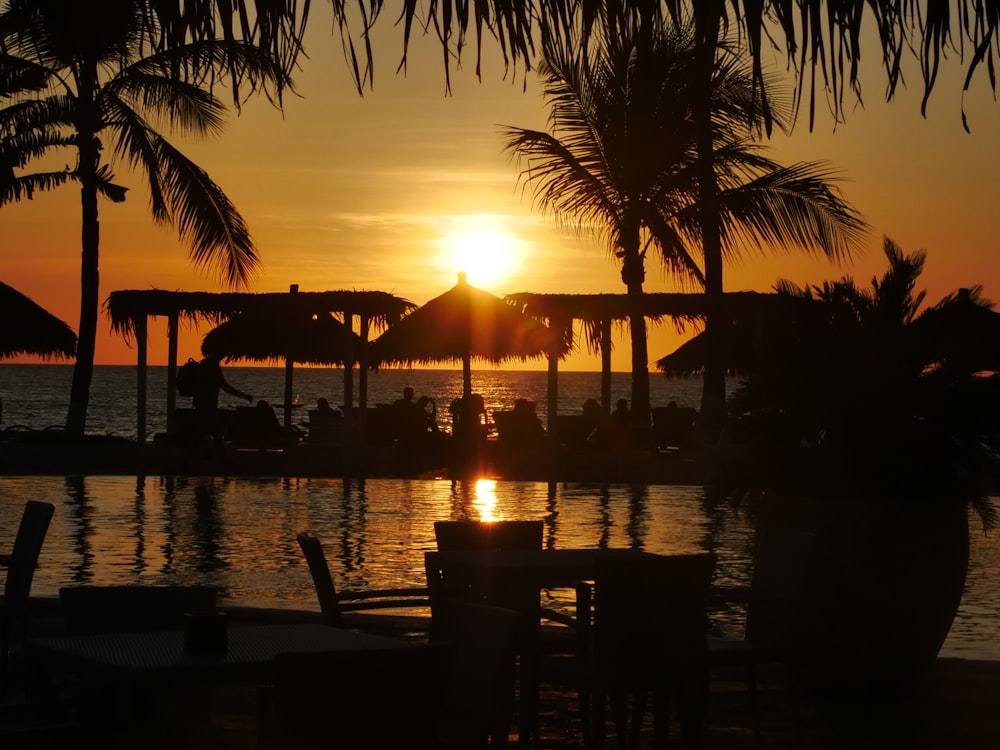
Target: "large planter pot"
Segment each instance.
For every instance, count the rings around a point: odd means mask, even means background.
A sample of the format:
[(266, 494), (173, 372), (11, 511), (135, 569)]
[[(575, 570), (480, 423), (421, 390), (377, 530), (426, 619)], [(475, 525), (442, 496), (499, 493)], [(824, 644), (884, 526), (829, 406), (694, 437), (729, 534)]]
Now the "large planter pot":
[(952, 502), (895, 502), (846, 499), (809, 499), (784, 502), (764, 510), (761, 523), (778, 522), (811, 530), (818, 535), (807, 581), (807, 606), (799, 629), (804, 649), (802, 675), (807, 688), (840, 697), (846, 694), (862, 699), (897, 696), (917, 686), (933, 663), (949, 631), (963, 593), (969, 556), (968, 512), (964, 504)]

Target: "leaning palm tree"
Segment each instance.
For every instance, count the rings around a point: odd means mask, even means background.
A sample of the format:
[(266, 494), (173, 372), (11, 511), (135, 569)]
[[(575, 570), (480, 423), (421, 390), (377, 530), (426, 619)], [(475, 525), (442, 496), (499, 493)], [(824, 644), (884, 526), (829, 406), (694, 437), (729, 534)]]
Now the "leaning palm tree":
[[(248, 44), (236, 41), (204, 40), (155, 53), (153, 46), (162, 34), (144, 0), (98, 0), (82, 3), (65, 0), (8, 0), (0, 4), (0, 206), (70, 182), (80, 185), (82, 213), (82, 247), (79, 339), (66, 427), (72, 433), (84, 433), (94, 358), (99, 301), (99, 197), (118, 202), (125, 200), (126, 188), (116, 183), (111, 162), (142, 172), (147, 179), (154, 222), (173, 224), (190, 247), (190, 256), (196, 267), (217, 269), (224, 283), (234, 287), (245, 286), (260, 262), (245, 222), (219, 186), (163, 136), (157, 126), (162, 123), (200, 136), (221, 131), (225, 106), (212, 92), (212, 81), (232, 70), (262, 83), (286, 82), (273, 58)], [(46, 171), (45, 158), (75, 150), (75, 165), (56, 171)]]
[[(698, 123), (694, 115), (698, 94), (694, 71), (698, 61), (692, 35), (687, 27), (606, 24), (601, 44), (582, 49), (569, 43), (549, 46), (542, 70), (553, 133), (507, 127), (507, 148), (525, 166), (520, 176), (543, 208), (603, 232), (608, 249), (621, 263), (621, 277), (633, 306), (630, 321), (632, 340), (632, 411), (642, 420), (649, 412), (649, 380), (642, 298), (647, 251), (654, 250), (668, 270), (679, 281), (706, 288), (706, 265), (699, 174)], [(786, 168), (776, 164), (755, 141), (754, 119), (752, 74), (735, 54), (724, 48), (713, 69), (709, 95), (720, 235), (727, 253), (734, 258), (742, 249), (799, 248), (837, 258), (848, 255), (865, 233), (866, 224), (834, 187), (835, 175), (822, 163), (801, 163)]]

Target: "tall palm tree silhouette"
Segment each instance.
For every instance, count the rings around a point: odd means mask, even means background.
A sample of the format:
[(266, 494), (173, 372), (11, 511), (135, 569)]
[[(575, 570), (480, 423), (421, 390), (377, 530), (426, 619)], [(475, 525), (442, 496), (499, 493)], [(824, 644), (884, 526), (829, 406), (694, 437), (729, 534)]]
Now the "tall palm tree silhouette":
[[(196, 267), (216, 269), (227, 286), (245, 287), (260, 262), (246, 224), (236, 208), (210, 176), (171, 144), (156, 127), (161, 123), (199, 136), (221, 131), (226, 105), (213, 94), (212, 84), (229, 71), (250, 77), (263, 86), (287, 83), (273, 57), (244, 42), (207, 40), (155, 52), (154, 47), (163, 33), (143, 0), (99, 0), (83, 3), (66, 0), (8, 0), (0, 19), (0, 205), (72, 182), (80, 185), (82, 214), (81, 296), (77, 354), (66, 426), (72, 433), (84, 433), (94, 358), (99, 301), (99, 196), (124, 202), (127, 188), (117, 184), (104, 147), (109, 147), (112, 161), (145, 174), (154, 222), (173, 224), (190, 247), (190, 256)], [(76, 152), (76, 164), (59, 171), (27, 171), (44, 158), (68, 149)]]
[[(542, 68), (553, 133), (508, 127), (506, 149), (523, 163), (522, 179), (545, 209), (603, 232), (609, 249), (621, 263), (621, 277), (633, 306), (630, 321), (632, 345), (632, 412), (639, 421), (649, 419), (649, 383), (645, 320), (642, 305), (646, 255), (651, 248), (676, 279), (705, 290), (712, 259), (706, 256), (700, 172), (700, 123), (696, 116), (700, 94), (697, 51), (690, 28), (683, 26), (607, 23), (597, 45), (579, 46), (569, 41), (548, 46)], [(848, 254), (865, 233), (865, 222), (834, 187), (835, 177), (823, 163), (800, 163), (784, 168), (769, 158), (754, 140), (758, 134), (752, 73), (733, 51), (721, 46), (707, 87), (714, 180), (718, 186), (714, 208), (721, 246), (731, 258), (745, 249), (799, 248), (837, 258)]]

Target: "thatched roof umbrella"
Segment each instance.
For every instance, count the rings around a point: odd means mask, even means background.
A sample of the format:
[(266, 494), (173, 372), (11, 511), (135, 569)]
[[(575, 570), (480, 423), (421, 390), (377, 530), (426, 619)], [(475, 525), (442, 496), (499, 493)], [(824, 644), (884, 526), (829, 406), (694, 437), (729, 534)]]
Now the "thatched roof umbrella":
[(235, 317), (210, 330), (202, 339), (201, 350), (204, 356), (214, 355), (231, 360), (249, 360), (261, 362), (283, 361), (285, 365), (284, 410), (284, 421), (286, 428), (291, 427), (293, 364), (341, 365), (354, 363), (360, 344), (360, 338), (329, 313), (307, 315), (297, 311), (279, 314), (247, 313)]
[(540, 322), (522, 313), (496, 296), (468, 284), (465, 274), (460, 272), (457, 286), (426, 303), (391, 326), (368, 349), (372, 365), (425, 363), (460, 360), (463, 364), (463, 396), (471, 396), (471, 359), (478, 359), (497, 363), (511, 359), (523, 360), (544, 356), (555, 350), (562, 354), (561, 335)]
[[(669, 354), (656, 361), (655, 366), (668, 376), (684, 376), (702, 373), (711, 348), (708, 331), (702, 331)], [(719, 350), (724, 352), (726, 374), (739, 374), (752, 362), (754, 334), (752, 325), (729, 322), (715, 331), (723, 342)]]
[(0, 358), (7, 358), (22, 354), (38, 355), (44, 357), (74, 357), (78, 338), (67, 324), (38, 305), (28, 297), (0, 281), (0, 316), (3, 322), (0, 326)]
[[(105, 308), (111, 319), (112, 329), (128, 340), (135, 339), (137, 351), (137, 434), (141, 442), (145, 437), (146, 339), (148, 318), (162, 316), (168, 319), (168, 353), (167, 398), (168, 430), (175, 403), (174, 384), (179, 323), (184, 320), (196, 325), (203, 320), (218, 324), (236, 315), (247, 313), (270, 315), (300, 312), (307, 315), (331, 312), (341, 313), (347, 321), (358, 315), (361, 325), (362, 338), (366, 338), (369, 324), (378, 329), (396, 320), (415, 306), (408, 301), (385, 292), (346, 290), (315, 292), (299, 292), (294, 285), (291, 291), (282, 293), (190, 292), (159, 290), (117, 290), (109, 295)], [(345, 368), (345, 405), (353, 403), (353, 379), (349, 370)], [(360, 400), (364, 401), (365, 373), (362, 369)]]
[[(523, 292), (505, 296), (505, 300), (532, 317), (546, 320), (549, 326), (561, 329), (567, 342), (573, 342), (573, 321), (580, 320), (583, 328), (583, 336), (589, 351), (601, 353), (601, 407), (605, 418), (610, 415), (611, 403), (611, 376), (612, 328), (614, 324), (625, 325), (629, 319), (634, 303), (624, 294), (544, 294)], [(682, 299), (692, 295), (660, 295), (648, 294), (643, 298), (647, 317), (658, 323), (666, 313), (660, 309), (663, 304), (661, 297), (669, 296), (674, 306), (680, 304), (683, 311), (692, 308), (690, 302), (684, 308)], [(696, 316), (680, 311), (676, 317), (685, 321), (693, 320)]]

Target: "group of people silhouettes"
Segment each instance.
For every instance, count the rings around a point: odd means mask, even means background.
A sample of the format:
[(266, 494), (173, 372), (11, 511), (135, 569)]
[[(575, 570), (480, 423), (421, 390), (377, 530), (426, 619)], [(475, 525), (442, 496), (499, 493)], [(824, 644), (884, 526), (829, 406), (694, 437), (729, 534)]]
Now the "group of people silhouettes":
[[(416, 399), (413, 386), (405, 386), (400, 398), (393, 403), (394, 440), (400, 449), (400, 460), (413, 468), (440, 454), (442, 435), (438, 425), (436, 404), (433, 398), (422, 396)], [(219, 396), (222, 391), (253, 404), (254, 397), (229, 383), (223, 374), (220, 356), (208, 356), (200, 361), (192, 398), (199, 441), (210, 435), (217, 456), (224, 457), (223, 442), (226, 426), (219, 413)], [(473, 393), (471, 397), (454, 398), (451, 405), (453, 452), (466, 459), (481, 455), (489, 428), (489, 421), (482, 395)], [(604, 417), (599, 403), (594, 399), (588, 399), (583, 403), (582, 414), (587, 436), (586, 443), (590, 447), (624, 449), (629, 443), (630, 432), (633, 428), (628, 400), (620, 397), (609, 417)], [(544, 435), (544, 430), (533, 409), (527, 414), (529, 402), (519, 398), (510, 417), (527, 419), (534, 434)], [(280, 423), (270, 404), (262, 399), (257, 406), (264, 412), (270, 412), (266, 422), (280, 430)], [(321, 415), (341, 415), (325, 398), (318, 398), (316, 412)]]

